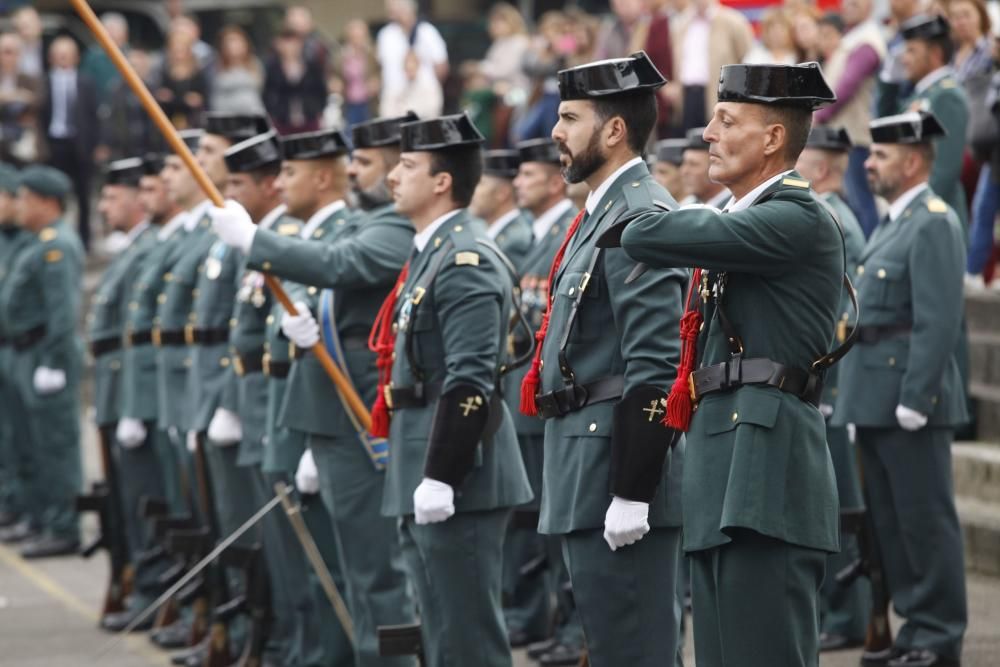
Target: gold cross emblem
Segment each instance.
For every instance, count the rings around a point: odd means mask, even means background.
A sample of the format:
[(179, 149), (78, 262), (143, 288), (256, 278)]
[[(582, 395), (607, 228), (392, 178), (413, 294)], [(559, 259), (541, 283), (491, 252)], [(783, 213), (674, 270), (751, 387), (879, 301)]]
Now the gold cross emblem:
[(648, 413), (648, 421), (651, 422), (656, 418), (665, 413), (664, 411), (660, 406), (664, 399), (655, 399), (650, 402), (650, 407), (642, 409), (644, 410), (642, 411)]
[(463, 417), (468, 417), (470, 413), (478, 410), (482, 404), (482, 398), (478, 396), (469, 396), (464, 403), (459, 406), (463, 411)]

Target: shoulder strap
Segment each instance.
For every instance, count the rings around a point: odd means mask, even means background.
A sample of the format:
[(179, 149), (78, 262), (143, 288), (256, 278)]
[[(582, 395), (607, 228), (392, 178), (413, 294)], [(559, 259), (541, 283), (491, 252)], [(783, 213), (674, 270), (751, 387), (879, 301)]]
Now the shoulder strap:
[(535, 340), (534, 333), (521, 307), (520, 290), (520, 281), (519, 276), (512, 262), (492, 240), (486, 239), (477, 239), (477, 243), (489, 249), (498, 258), (502, 265), (506, 267), (512, 282), (512, 299), (514, 310), (514, 314), (509, 328), (508, 335), (513, 335), (518, 326), (524, 330), (530, 343), (528, 349), (520, 356), (512, 360), (509, 364), (501, 365), (498, 374), (502, 376), (528, 363), (534, 355)]
[[(413, 287), (411, 301), (410, 322), (415, 321), (417, 311), (431, 287), (445, 260), (454, 246), (453, 240), (449, 237), (443, 241), (441, 247), (437, 249), (437, 253), (431, 260), (427, 269)], [(417, 362), (413, 346), (413, 326), (407, 326), (405, 333), (405, 340), (404, 345), (411, 370), (416, 380), (423, 382), (425, 375)]]
[[(813, 191), (813, 198), (824, 208), (834, 221), (841, 237), (843, 253), (843, 286), (848, 294), (855, 312), (856, 322), (860, 322), (860, 310), (856, 292), (850, 280), (847, 270), (847, 262), (846, 239), (842, 223), (834, 208)], [(818, 372), (823, 372), (832, 366), (844, 356), (855, 344), (858, 334), (858, 328), (856, 325), (838, 347), (813, 362), (812, 369)]]

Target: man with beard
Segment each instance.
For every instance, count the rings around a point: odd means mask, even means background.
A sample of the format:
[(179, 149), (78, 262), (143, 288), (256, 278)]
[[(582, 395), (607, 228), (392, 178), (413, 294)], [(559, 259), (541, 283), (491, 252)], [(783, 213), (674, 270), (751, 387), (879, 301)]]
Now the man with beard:
[(684, 478), (684, 547), (691, 558), (695, 648), (700, 664), (816, 665), (818, 650), (818, 598), (827, 554), (839, 550), (839, 520), (836, 485), (819, 404), (823, 373), (846, 349), (829, 352), (841, 299), (845, 262), (842, 235), (832, 215), (815, 198), (793, 167), (808, 137), (812, 112), (835, 99), (816, 63), (801, 65), (732, 65), (722, 68), (715, 112), (703, 135), (710, 146), (710, 178), (729, 187), (734, 198), (722, 213), (702, 206), (663, 213), (651, 210), (613, 229), (599, 243), (622, 246), (633, 260), (655, 266), (696, 266), (682, 325), (682, 365), (667, 402), (667, 424), (688, 433)]
[(967, 617), (962, 538), (955, 506), (951, 469), (951, 446), (955, 427), (968, 419), (956, 353), (963, 310), (964, 228), (955, 212), (928, 186), (935, 159), (934, 147), (947, 132), (932, 113), (911, 112), (871, 122), (873, 145), (866, 167), (873, 192), (886, 198), (891, 206), (862, 253), (856, 272), (859, 302), (864, 318), (857, 331), (858, 348), (844, 360), (834, 420), (840, 425), (854, 423), (869, 504), (893, 608), (905, 619), (889, 655), (871, 656), (892, 667), (943, 667), (959, 665)]
[[(353, 128), (354, 143), (364, 161), (355, 168), (342, 163), (347, 146), (340, 135), (286, 137), (282, 187), (290, 212), (309, 218), (306, 229), (317, 219), (332, 222), (321, 243), (311, 243), (254, 227), (241, 207), (232, 202), (212, 213), (219, 236), (248, 254), (248, 265), (306, 285), (308, 301), (296, 303), (297, 316), (282, 316), (282, 329), (297, 349), (279, 423), (307, 434), (307, 446), (295, 475), (301, 491), (320, 492), (331, 514), (348, 589), (348, 602), (355, 625), (358, 665), (408, 664), (406, 659), (379, 658), (376, 627), (414, 622), (414, 613), (399, 560), (399, 547), (393, 522), (379, 514), (387, 448), (384, 439), (374, 438), (361, 427), (310, 349), (321, 341), (367, 402), (374, 402), (377, 380), (374, 359), (366, 342), (378, 308), (406, 259), (413, 232), (411, 225), (384, 202), (386, 169), (398, 159), (399, 125), (410, 116), (368, 122)], [(349, 174), (362, 200), (377, 208), (357, 215), (345, 215), (342, 203)], [(313, 188), (301, 177), (314, 168), (328, 169), (324, 191)], [(337, 152), (324, 152), (336, 136)]]
[[(579, 664), (583, 643), (583, 631), (573, 602), (571, 586), (562, 555), (561, 538), (537, 533), (542, 486), (544, 422), (519, 413), (519, 387), (528, 368), (522, 366), (504, 378), (506, 400), (513, 416), (521, 453), (534, 495), (532, 502), (515, 509), (504, 545), (504, 611), (512, 646), (517, 647), (535, 639), (527, 654), (544, 665)], [(513, 182), (519, 207), (532, 215), (532, 246), (521, 266), (521, 311), (531, 328), (530, 336), (515, 339), (514, 352), (519, 355), (530, 348), (534, 334), (540, 327), (548, 301), (548, 272), (554, 257), (577, 211), (566, 195), (567, 185), (562, 177), (559, 149), (550, 138), (525, 141), (517, 145), (521, 165)], [(555, 618), (550, 603), (554, 594), (556, 599)], [(547, 572), (538, 566), (547, 560)]]
[(722, 209), (731, 197), (729, 190), (723, 185), (715, 182), (709, 177), (710, 159), (709, 151), (710, 145), (703, 137), (705, 127), (699, 127), (687, 131), (680, 169), (680, 175), (685, 191), (689, 194), (681, 201), (681, 205), (696, 204), (706, 205), (718, 209)]
[(515, 190), (511, 181), (517, 176), (520, 159), (517, 150), (491, 150), (484, 153), (483, 174), (477, 186), (469, 207), (470, 213), (486, 221), (488, 235), (516, 266), (520, 267), (532, 243), (531, 223), (518, 207)]
[(594, 246), (603, 230), (634, 211), (654, 206), (669, 210), (678, 206), (672, 195), (656, 183), (640, 155), (657, 120), (656, 91), (667, 82), (643, 52), (626, 58), (600, 62), (558, 72), (560, 93), (559, 121), (551, 133), (560, 150), (564, 178), (571, 183), (586, 182), (590, 189), (585, 208), (574, 218), (548, 272), (547, 310), (538, 330), (535, 357), (522, 385), (521, 411), (545, 419), (543, 484), (539, 532), (561, 536), (576, 603), (585, 632), (590, 664), (596, 667), (661, 665), (677, 653), (681, 610), (674, 593), (680, 553), (680, 477), (684, 445), (679, 435), (661, 426), (664, 399), (674, 379), (680, 348), (676, 338), (686, 274), (683, 270), (652, 270), (631, 260), (620, 250), (605, 251)]

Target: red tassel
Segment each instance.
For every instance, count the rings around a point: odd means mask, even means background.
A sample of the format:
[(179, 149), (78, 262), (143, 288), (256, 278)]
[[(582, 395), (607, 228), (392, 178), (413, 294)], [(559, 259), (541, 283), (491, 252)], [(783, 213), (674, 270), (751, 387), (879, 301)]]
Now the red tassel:
[(372, 436), (386, 438), (389, 434), (389, 425), (390, 419), (388, 407), (386, 403), (383, 390), (376, 399), (371, 411), (371, 425), (370, 432)]
[(540, 382), (540, 374), (538, 365), (535, 364), (533, 359), (531, 367), (522, 382), (520, 390), (520, 410), (522, 414), (533, 417), (538, 415), (536, 399)]
[(701, 277), (701, 269), (695, 269), (687, 297), (686, 311), (680, 322), (681, 356), (676, 377), (667, 400), (667, 411), (662, 423), (668, 427), (685, 432), (689, 430), (693, 409), (693, 400), (690, 393), (690, 378), (697, 360), (697, 338), (700, 332), (703, 318), (699, 308), (692, 309), (693, 295), (697, 293), (698, 287)]
[(378, 372), (377, 397), (371, 411), (371, 425), (369, 432), (376, 437), (389, 437), (390, 411), (385, 396), (387, 387), (391, 380), (393, 360), (392, 355), (394, 350), (396, 337), (392, 328), (395, 307), (408, 275), (409, 262), (403, 266), (393, 290), (387, 296), (379, 310), (369, 335), (368, 344), (369, 349), (376, 353), (376, 365)]

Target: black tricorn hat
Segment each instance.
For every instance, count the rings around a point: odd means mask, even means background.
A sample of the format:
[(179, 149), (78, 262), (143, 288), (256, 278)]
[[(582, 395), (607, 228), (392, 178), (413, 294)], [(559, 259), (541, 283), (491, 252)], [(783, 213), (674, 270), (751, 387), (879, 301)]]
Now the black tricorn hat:
[(199, 143), (201, 138), (205, 132), (201, 129), (186, 129), (178, 132), (178, 134), (187, 146), (191, 152), (195, 152), (198, 148)]
[(516, 150), (504, 150), (492, 150), (484, 152), (483, 174), (493, 176), (509, 179), (516, 178), (521, 161), (520, 153)]
[(355, 125), (352, 129), (353, 148), (373, 148), (398, 145), (401, 139), (401, 133), (400, 128), (401, 124), (419, 120), (418, 116), (412, 111), (408, 111), (406, 115), (388, 118), (379, 118)]
[(947, 135), (947, 131), (940, 123), (933, 113), (926, 111), (911, 111), (906, 113), (874, 119), (870, 124), (870, 129), (873, 143), (898, 144), (915, 144), (928, 143), (934, 138)]
[(687, 139), (677, 138), (672, 139), (664, 139), (656, 142), (653, 156), (655, 162), (665, 162), (676, 165), (680, 165), (684, 150), (689, 147)]
[(143, 165), (144, 175), (149, 176), (158, 176), (163, 170), (165, 162), (165, 155), (151, 152), (146, 154), (143, 159)]
[(704, 127), (699, 127), (697, 128), (693, 128), (687, 131), (685, 136), (686, 140), (685, 150), (701, 150), (708, 151), (710, 144), (704, 140), (703, 135), (706, 128)]
[(137, 187), (142, 176), (145, 175), (144, 164), (142, 158), (136, 157), (130, 157), (113, 161), (108, 164), (105, 170), (104, 185), (123, 185), (133, 187)]
[(517, 150), (520, 155), (521, 162), (539, 162), (553, 164), (560, 164), (560, 154), (557, 144), (552, 140), (548, 138), (541, 138), (522, 141), (516, 145)]
[(835, 102), (837, 98), (824, 78), (820, 67), (816, 61), (797, 65), (750, 65), (744, 64), (728, 65), (721, 67), (717, 98), (721, 102), (752, 103), (814, 110)]
[(924, 14), (913, 17), (903, 23), (900, 27), (900, 33), (904, 40), (919, 39), (935, 39), (943, 37), (950, 37), (951, 29), (948, 20), (940, 15), (928, 15)]
[(348, 153), (349, 149), (343, 133), (337, 130), (328, 129), (318, 131), (289, 135), (280, 137), (282, 152), (285, 160), (306, 160), (340, 156)]
[(463, 146), (481, 145), (485, 140), (466, 113), (463, 113), (401, 124), (401, 151), (408, 152), (436, 151)]
[(274, 165), (282, 161), (282, 149), (276, 132), (272, 130), (233, 145), (223, 154), (229, 172), (242, 173), (251, 172), (270, 165)]
[(209, 112), (206, 116), (204, 129), (206, 133), (222, 136), (234, 143), (265, 133), (271, 129), (270, 123), (265, 115), (259, 114), (237, 114), (217, 112)]
[(668, 82), (643, 50), (626, 57), (592, 62), (558, 72), (560, 100), (590, 99), (644, 91), (654, 91)]
[(846, 130), (842, 127), (816, 126), (810, 130), (807, 140), (806, 147), (831, 151), (844, 152), (849, 151), (853, 145)]

